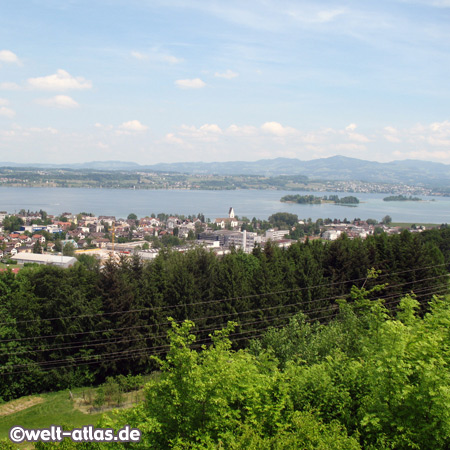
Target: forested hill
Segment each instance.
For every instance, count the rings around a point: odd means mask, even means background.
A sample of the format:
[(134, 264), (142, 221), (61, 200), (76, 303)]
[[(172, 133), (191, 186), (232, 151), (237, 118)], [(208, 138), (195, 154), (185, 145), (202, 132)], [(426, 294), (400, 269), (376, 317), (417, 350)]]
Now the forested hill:
[(117, 161), (98, 161), (75, 164), (22, 164), (7, 162), (0, 162), (0, 167), (26, 167), (81, 170), (93, 170), (110, 171), (117, 170), (134, 172), (145, 171), (155, 171), (185, 174), (246, 175), (271, 176), (282, 176), (301, 175), (312, 180), (329, 180), (352, 181), (356, 180), (375, 183), (403, 184), (419, 186), (436, 187), (450, 187), (450, 165), (427, 161), (411, 160), (395, 161), (383, 163), (340, 156), (304, 161), (292, 158), (278, 158), (253, 161), (203, 162), (161, 163), (150, 165), (140, 165), (136, 163)]
[[(236, 347), (245, 346), (249, 339), (261, 335), (270, 327), (280, 327), (288, 323), (293, 314), (303, 311), (310, 320), (328, 320), (336, 314), (338, 298), (347, 298), (353, 285), (369, 289), (378, 283), (385, 286), (376, 294), (385, 298), (387, 309), (395, 308), (402, 293), (415, 291), (425, 310), (428, 299), (433, 295), (446, 292), (448, 283), (447, 267), (450, 260), (450, 228), (417, 234), (404, 233), (390, 237), (384, 234), (370, 237), (365, 240), (343, 238), (331, 243), (317, 241), (293, 244), (287, 251), (268, 244), (263, 250), (256, 248), (252, 254), (237, 252), (219, 258), (206, 250), (198, 249), (185, 253), (163, 252), (152, 262), (144, 265), (136, 258), (116, 264), (110, 261), (102, 271), (91, 256), (83, 255), (76, 266), (66, 270), (49, 266), (27, 267), (16, 276), (10, 272), (0, 272), (0, 397), (6, 400), (32, 393), (101, 382), (110, 375), (145, 372), (156, 367), (150, 358), (150, 354), (164, 354), (167, 350), (168, 316), (181, 323), (185, 318), (194, 320), (199, 344), (208, 343), (210, 333), (233, 320), (239, 324), (230, 336)], [(381, 271), (378, 279), (366, 279), (371, 268)]]
[(156, 164), (150, 167), (156, 170), (173, 171), (188, 173), (203, 173), (227, 175), (236, 174), (283, 175), (301, 174), (311, 179), (330, 180), (358, 180), (367, 182), (390, 183), (401, 183), (421, 186), (425, 185), (436, 186), (449, 186), (450, 166), (445, 164), (425, 161), (413, 160), (394, 161), (383, 163), (340, 156), (332, 157), (306, 161), (290, 158), (278, 158), (271, 160), (261, 160), (253, 162), (242, 161), (205, 163), (200, 162), (190, 163)]

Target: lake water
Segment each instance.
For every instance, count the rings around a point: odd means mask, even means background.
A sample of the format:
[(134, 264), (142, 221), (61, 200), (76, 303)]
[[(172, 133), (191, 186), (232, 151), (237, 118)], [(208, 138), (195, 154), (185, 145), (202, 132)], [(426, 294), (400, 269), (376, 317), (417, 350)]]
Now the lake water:
[(353, 220), (355, 218), (380, 220), (387, 214), (391, 216), (394, 222), (440, 223), (450, 223), (450, 197), (421, 197), (424, 202), (385, 202), (381, 200), (389, 194), (356, 194), (329, 192), (301, 192), (301, 195), (313, 194), (318, 196), (336, 194), (340, 196), (355, 195), (362, 202), (356, 207), (330, 204), (306, 205), (281, 203), (280, 198), (294, 192), (288, 191), (248, 190), (220, 191), (156, 190), (129, 190), (70, 188), (26, 188), (0, 187), (0, 210), (14, 213), (22, 209), (34, 211), (42, 209), (51, 214), (59, 215), (64, 212), (91, 212), (97, 215), (113, 215), (117, 217), (127, 217), (129, 213), (134, 213), (141, 217), (154, 213), (193, 214), (203, 213), (206, 217), (213, 219), (217, 217), (227, 217), (230, 205), (234, 208), (236, 215), (265, 219), (277, 212), (287, 212), (297, 214), (300, 219), (336, 218)]

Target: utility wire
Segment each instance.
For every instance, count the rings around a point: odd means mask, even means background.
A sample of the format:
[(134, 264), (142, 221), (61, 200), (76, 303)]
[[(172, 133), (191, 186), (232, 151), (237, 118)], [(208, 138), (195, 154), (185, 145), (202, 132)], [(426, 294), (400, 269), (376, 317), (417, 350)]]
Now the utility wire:
[[(308, 286), (286, 290), (242, 296), (224, 298), (192, 303), (188, 306), (194, 306), (214, 303), (228, 301), (241, 300), (261, 297), (267, 295), (274, 295), (297, 292), (301, 291), (333, 286), (367, 280), (368, 276), (360, 278), (354, 279)], [(55, 317), (51, 318), (44, 318), (16, 321), (15, 324), (19, 324), (48, 321), (63, 320), (77, 318), (98, 317), (121, 314), (149, 311), (155, 311), (179, 307), (181, 305), (166, 305), (164, 306), (159, 306), (144, 308), (111, 312), (90, 314), (85, 314)], [(395, 276), (401, 274), (428, 269), (440, 267), (448, 265), (447, 263), (442, 263), (440, 264), (434, 265), (383, 274), (378, 275), (376, 279)], [(0, 325), (4, 325), (11, 324), (11, 322), (0, 322)]]
[[(158, 326), (160, 324), (156, 323), (149, 325), (144, 325), (129, 327), (114, 328), (71, 333), (64, 333), (49, 335), (25, 337), (25, 338), (6, 339), (0, 340), (0, 343), (24, 341), (70, 336), (77, 336), (89, 334), (93, 334), (137, 329), (154, 326)], [(391, 288), (405, 286), (411, 284), (416, 284), (425, 281), (429, 281), (450, 276), (449, 274), (442, 274), (442, 275), (401, 283), (394, 285), (388, 285), (388, 288)], [(262, 297), (279, 294), (279, 292), (273, 293), (264, 293), (251, 295), (251, 297)], [(320, 299), (315, 299), (305, 302), (300, 303), (304, 304), (327, 300), (333, 298), (324, 298)], [(174, 305), (174, 307), (179, 307), (184, 308), (193, 306), (199, 303), (197, 303)], [(313, 287), (300, 288), (303, 289), (312, 289), (318, 286), (311, 286)], [(346, 294), (342, 294), (334, 297), (335, 298), (340, 298)], [(234, 299), (241, 299), (245, 297), (237, 297)], [(293, 292), (291, 291), (279, 291), (281, 292)], [(15, 324), (12, 321), (10, 325)], [(223, 300), (217, 300), (222, 302)]]
[[(109, 353), (105, 355), (89, 355), (85, 357), (50, 361), (39, 364), (37, 363), (31, 363), (7, 366), (8, 368), (29, 367), (39, 368), (42, 370), (51, 369), (49, 370), (60, 369), (72, 365), (77, 362), (86, 360), (88, 361), (80, 363), (81, 365), (105, 362), (109, 361), (111, 356), (127, 354), (127, 356), (119, 359), (125, 359), (133, 354), (134, 355), (139, 353), (143, 355), (150, 350), (160, 349), (161, 353), (165, 352), (164, 348), (170, 347), (170, 344), (153, 347), (149, 349), (138, 349)], [(230, 337), (238, 335), (260, 332), (272, 328), (278, 328), (286, 326), (286, 323), (275, 327), (271, 326), (260, 329), (249, 330), (236, 333), (230, 333)], [(250, 322), (247, 324), (252, 324), (272, 321), (267, 319), (254, 322)], [(42, 367), (45, 366), (52, 366), (61, 362), (69, 364), (55, 367)], [(288, 314), (284, 316), (276, 316), (271, 320), (292, 316), (292, 314)], [(330, 317), (336, 316), (335, 311), (327, 316), (320, 318), (320, 320)], [(200, 344), (202, 342), (209, 342), (211, 339), (204, 339), (196, 342), (196, 344)], [(401, 300), (399, 300), (384, 304), (386, 305), (398, 303)], [(235, 339), (232, 341), (246, 339), (254, 336), (247, 336), (240, 339)], [(304, 322), (311, 322), (319, 320), (317, 319), (308, 319)], [(7, 372), (0, 375), (9, 375), (16, 372)], [(396, 296), (403, 296), (406, 294), (396, 294)], [(213, 329), (213, 331), (217, 331), (221, 328)], [(94, 361), (89, 361), (94, 358), (98, 358)], [(206, 329), (205, 331), (210, 331)]]

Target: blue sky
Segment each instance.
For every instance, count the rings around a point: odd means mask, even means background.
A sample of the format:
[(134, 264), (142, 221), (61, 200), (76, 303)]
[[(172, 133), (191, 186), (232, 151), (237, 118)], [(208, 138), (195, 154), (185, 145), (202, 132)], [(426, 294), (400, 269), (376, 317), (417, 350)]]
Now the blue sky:
[(450, 0), (326, 1), (250, 0), (246, 1), (182, 0), (30, 0), (3, 3), (0, 16), (0, 161), (67, 163), (97, 160), (124, 160), (147, 164), (159, 162), (251, 160), (290, 156), (305, 160), (338, 154), (379, 161), (412, 158), (450, 163)]

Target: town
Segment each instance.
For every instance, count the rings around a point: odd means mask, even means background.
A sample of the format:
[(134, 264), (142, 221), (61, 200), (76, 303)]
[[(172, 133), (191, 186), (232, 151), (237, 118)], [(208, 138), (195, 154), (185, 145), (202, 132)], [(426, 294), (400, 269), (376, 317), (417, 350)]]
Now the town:
[[(281, 248), (286, 248), (296, 241), (315, 240), (319, 239), (333, 241), (345, 234), (350, 239), (366, 237), (377, 233), (398, 234), (406, 227), (393, 226), (390, 217), (386, 215), (379, 223), (376, 219), (359, 220), (318, 219), (314, 222), (310, 219), (299, 219), (297, 215), (283, 212), (273, 214), (266, 220), (251, 219), (237, 216), (231, 206), (226, 216), (211, 220), (200, 213), (196, 216), (169, 215), (162, 213), (139, 218), (131, 212), (126, 219), (112, 216), (98, 216), (84, 212), (76, 214), (65, 212), (58, 216), (49, 215), (45, 211), (33, 212), (22, 210), (12, 215), (5, 211), (0, 211), (0, 259), (10, 264), (25, 264), (30, 263), (49, 264), (68, 268), (76, 262), (76, 257), (85, 254), (95, 256), (101, 263), (110, 258), (118, 259), (127, 255), (137, 255), (143, 260), (150, 260), (155, 258), (163, 248), (170, 247), (177, 251), (183, 252), (196, 246), (201, 246), (209, 249), (218, 255), (223, 255), (237, 249), (249, 254), (258, 246), (262, 248), (269, 242)], [(426, 227), (413, 225), (407, 228), (412, 232), (422, 232)]]

